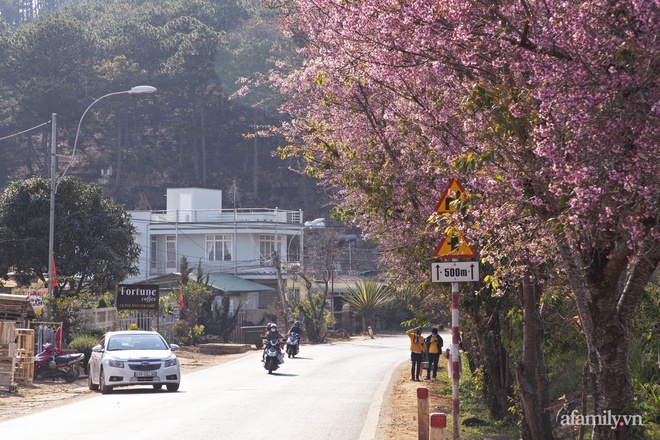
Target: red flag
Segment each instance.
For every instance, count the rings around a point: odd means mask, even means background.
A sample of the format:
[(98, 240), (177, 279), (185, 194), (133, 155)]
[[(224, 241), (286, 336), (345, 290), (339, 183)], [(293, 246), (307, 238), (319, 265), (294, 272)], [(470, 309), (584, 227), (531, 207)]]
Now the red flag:
[(183, 310), (184, 306), (184, 301), (182, 289), (180, 289), (179, 294), (179, 302), (180, 310)]
[(56, 272), (55, 259), (53, 254), (52, 261), (52, 275), (51, 286), (53, 289), (57, 287), (58, 285)]

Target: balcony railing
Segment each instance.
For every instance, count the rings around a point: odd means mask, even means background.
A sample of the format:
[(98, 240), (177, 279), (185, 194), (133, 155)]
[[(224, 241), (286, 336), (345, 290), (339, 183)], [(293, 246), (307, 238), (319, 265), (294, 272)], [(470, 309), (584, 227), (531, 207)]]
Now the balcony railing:
[(281, 223), (302, 224), (303, 215), (302, 211), (296, 211), (272, 209), (262, 209), (258, 208), (252, 209), (249, 208), (245, 209), (219, 209), (195, 210), (151, 211), (151, 222), (156, 223), (160, 222), (167, 223), (223, 223), (268, 222)]

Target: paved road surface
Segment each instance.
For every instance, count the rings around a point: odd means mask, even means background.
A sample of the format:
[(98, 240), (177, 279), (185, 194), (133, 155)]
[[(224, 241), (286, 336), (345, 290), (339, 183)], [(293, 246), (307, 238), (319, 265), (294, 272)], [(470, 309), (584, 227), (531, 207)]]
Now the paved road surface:
[(395, 367), (408, 360), (408, 337), (378, 337), (373, 340), (317, 345), (303, 345), (297, 359), (287, 359), (280, 369), (269, 375), (260, 362), (260, 352), (227, 363), (184, 374), (180, 390), (175, 393), (154, 390), (149, 387), (120, 388), (107, 395), (97, 395), (32, 415), (0, 423), (0, 438), (27, 440), (44, 438), (129, 440), (214, 439), (249, 440), (253, 439), (364, 440), (373, 438), (384, 393)]

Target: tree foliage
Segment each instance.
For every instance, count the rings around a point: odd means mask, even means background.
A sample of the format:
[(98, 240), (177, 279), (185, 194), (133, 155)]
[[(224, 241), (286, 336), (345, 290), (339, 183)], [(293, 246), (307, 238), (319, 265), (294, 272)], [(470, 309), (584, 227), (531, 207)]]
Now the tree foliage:
[(218, 335), (223, 342), (229, 342), (232, 333), (235, 329), (237, 322), (238, 324), (239, 313), (242, 307), (241, 303), (232, 313), (230, 306), (231, 292), (224, 292), (221, 298), (220, 304), (214, 303), (212, 300), (209, 306), (211, 309), (211, 313), (208, 320), (204, 325), (208, 334)]
[[(81, 128), (75, 161), (69, 171), (87, 182), (99, 181), (109, 196), (132, 209), (164, 209), (163, 188), (167, 186), (198, 186), (231, 189), (233, 206), (242, 207), (258, 204), (293, 209), (303, 206), (318, 206), (319, 191), (315, 190), (312, 181), (289, 173), (286, 165), (272, 156), (273, 140), (252, 135), (261, 127), (281, 119), (273, 105), (262, 105), (277, 98), (278, 93), (261, 86), (259, 100), (230, 99), (245, 79), (263, 76), (272, 68), (275, 57), (287, 57), (294, 52), (291, 44), (272, 25), (267, 12), (252, 3), (243, 1), (181, 0), (167, 1), (86, 0), (71, 2), (55, 11), (45, 12), (29, 23), (0, 32), (0, 59), (4, 60), (0, 74), (0, 138), (50, 120), (52, 112), (57, 114), (58, 149), (63, 154), (71, 151), (81, 113), (96, 97), (142, 84), (154, 85), (159, 92), (148, 96), (120, 96), (104, 99), (86, 116)], [(46, 125), (25, 135), (0, 141), (0, 188), (13, 179), (49, 175), (48, 157), (51, 126)], [(0, 17), (7, 10), (0, 1)], [(112, 175), (100, 174), (112, 168)]]
[[(135, 231), (125, 210), (113, 202), (103, 197), (101, 188), (97, 185), (86, 185), (76, 178), (66, 177), (59, 182), (55, 199), (54, 257), (58, 284), (57, 293), (67, 290), (78, 293), (84, 288), (99, 293), (112, 289), (127, 277), (136, 273), (139, 250), (133, 235)], [(0, 229), (2, 236), (0, 243), (0, 273), (7, 275), (12, 267), (20, 284), (29, 284), (31, 280), (38, 279), (45, 283), (48, 266), (50, 204), (50, 180), (34, 178), (23, 181), (15, 181), (5, 190), (0, 198)]]
[[(629, 371), (627, 333), (647, 282), (660, 260), (659, 228), (660, 170), (658, 151), (660, 46), (655, 37), (660, 30), (660, 10), (656, 1), (520, 2), (429, 2), (420, 0), (353, 2), (318, 2), (299, 0), (287, 3), (283, 19), (288, 29), (308, 43), (302, 50), (307, 62), (275, 81), (289, 100), (282, 108), (292, 116), (292, 122), (281, 127), (292, 143), (280, 150), (283, 156), (305, 158), (305, 172), (320, 178), (334, 193), (341, 213), (379, 238), (393, 272), (415, 283), (425, 279), (432, 247), (449, 223), (442, 217), (426, 222), (449, 177), (458, 176), (471, 197), (451, 219), (458, 223), (493, 271), (489, 279), (493, 286), (516, 286), (534, 295), (561, 270), (578, 309), (589, 357), (595, 413), (627, 414), (634, 405)], [(613, 438), (612, 429), (595, 426), (593, 439)], [(535, 305), (527, 301), (528, 313)]]

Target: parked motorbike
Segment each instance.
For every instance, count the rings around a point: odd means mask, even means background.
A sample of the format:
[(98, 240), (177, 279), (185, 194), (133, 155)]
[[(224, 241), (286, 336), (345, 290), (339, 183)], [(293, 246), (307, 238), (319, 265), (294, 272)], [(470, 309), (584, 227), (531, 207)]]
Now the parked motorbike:
[(301, 337), (301, 335), (296, 332), (291, 332), (287, 340), (287, 345), (286, 352), (289, 358), (294, 357), (299, 353), (299, 348)]
[(265, 350), (264, 349), (265, 355), (264, 368), (267, 369), (269, 374), (278, 369), (280, 364), (285, 362), (284, 361), (282, 354), (281, 348), (284, 343), (285, 342), (272, 339), (274, 340), (264, 340)]
[(80, 353), (70, 354), (59, 356), (57, 348), (52, 343), (48, 343), (43, 346), (44, 350), (36, 355), (34, 359), (34, 379), (40, 376), (44, 378), (63, 378), (66, 383), (71, 383), (77, 380), (83, 370), (82, 363), (84, 359), (84, 354)]

